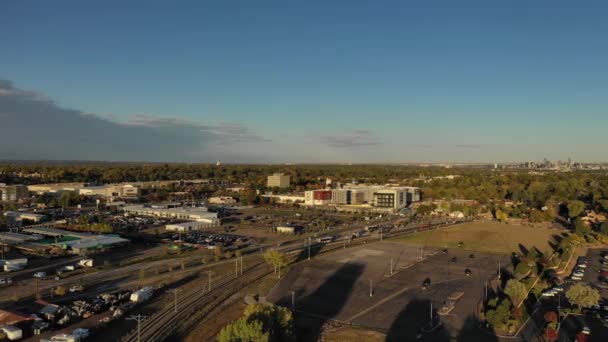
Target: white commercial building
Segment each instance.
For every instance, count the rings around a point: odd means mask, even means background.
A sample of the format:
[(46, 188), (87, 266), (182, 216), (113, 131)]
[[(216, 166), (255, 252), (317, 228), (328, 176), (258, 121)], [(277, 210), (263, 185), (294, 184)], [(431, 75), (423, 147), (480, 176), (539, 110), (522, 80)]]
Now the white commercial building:
[(304, 203), (305, 201), (305, 196), (295, 195), (262, 195), (262, 197), (269, 198), (273, 200), (277, 201), (277, 203), (287, 204), (292, 203)]
[(149, 206), (139, 205), (127, 206), (123, 208), (125, 215), (134, 215), (153, 216), (186, 220), (190, 220), (190, 222), (175, 224), (170, 224), (165, 226), (166, 229), (172, 231), (183, 231), (200, 230), (206, 228), (217, 226), (221, 223), (217, 213), (210, 212), (204, 207), (175, 207), (172, 203), (160, 206)]
[(290, 186), (290, 176), (282, 173), (275, 173), (272, 175), (267, 177), (267, 186), (270, 187), (281, 187), (281, 188)]
[(236, 200), (232, 197), (228, 196), (218, 196), (216, 197), (211, 197), (208, 199), (208, 203), (210, 204), (223, 205), (232, 205), (236, 204)]
[(96, 186), (84, 187), (77, 190), (80, 195), (91, 196), (98, 196), (110, 198), (117, 197), (122, 197), (133, 198), (139, 196), (139, 187), (129, 184), (125, 184), (123, 185), (120, 184), (116, 185), (110, 185)]
[(202, 219), (204, 220), (185, 222), (186, 223), (170, 224), (166, 225), (165, 228), (167, 231), (188, 232), (188, 231), (201, 230), (212, 227), (217, 226), (217, 222), (214, 220)]

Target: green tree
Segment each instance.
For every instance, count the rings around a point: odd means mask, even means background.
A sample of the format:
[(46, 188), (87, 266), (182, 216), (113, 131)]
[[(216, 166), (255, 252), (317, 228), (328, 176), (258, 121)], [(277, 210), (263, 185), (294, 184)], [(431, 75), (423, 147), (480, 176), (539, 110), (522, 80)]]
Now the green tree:
[(278, 270), (278, 276), (280, 279), (281, 269), (281, 268), (287, 265), (287, 258), (285, 254), (276, 250), (272, 249), (271, 249), (264, 253), (264, 258), (266, 262), (274, 267), (274, 272), (276, 275)]
[(590, 286), (584, 285), (580, 283), (576, 283), (575, 285), (571, 286), (569, 290), (566, 292), (566, 296), (572, 305), (576, 305), (580, 309), (583, 307), (589, 307), (598, 304), (600, 299), (600, 295), (598, 291)]
[(591, 231), (590, 227), (579, 217), (578, 216), (575, 220), (574, 224), (575, 226), (575, 231), (577, 235), (582, 236), (583, 236), (587, 234)]
[(523, 261), (518, 263), (514, 270), (514, 277), (519, 280), (520, 280), (526, 277), (530, 274), (531, 270), (531, 267), (525, 262)]
[(501, 222), (505, 222), (507, 220), (508, 216), (509, 215), (500, 209), (497, 209), (495, 212), (495, 216), (497, 220)]
[(602, 234), (607, 235), (608, 235), (608, 220), (607, 220), (602, 223), (601, 228), (600, 230)]
[(263, 332), (262, 323), (258, 321), (249, 322), (246, 318), (242, 318), (224, 327), (220, 332), (218, 336), (218, 342), (266, 342), (270, 341), (270, 334), (267, 332)]
[(570, 218), (574, 218), (577, 217), (582, 214), (582, 213), (585, 208), (585, 203), (579, 200), (575, 200), (571, 201), (567, 204), (568, 214)]
[(514, 306), (519, 307), (519, 306), (527, 296), (527, 290), (525, 285), (519, 281), (515, 279), (511, 279), (507, 281), (504, 291), (504, 293), (508, 295), (512, 302)]
[(608, 199), (601, 199), (598, 201), (602, 208), (604, 212), (608, 212)]
[(278, 306), (262, 304), (257, 304), (253, 305), (248, 305), (245, 309), (243, 317), (223, 328), (218, 336), (220, 342), (275, 342), (283, 341), (288, 342), (294, 340), (293, 331), (293, 316), (290, 310)]

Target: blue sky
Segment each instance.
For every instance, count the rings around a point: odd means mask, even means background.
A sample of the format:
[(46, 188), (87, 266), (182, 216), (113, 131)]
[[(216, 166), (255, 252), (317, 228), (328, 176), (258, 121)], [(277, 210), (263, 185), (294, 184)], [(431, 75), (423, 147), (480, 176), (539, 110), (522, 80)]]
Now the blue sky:
[[(0, 79), (6, 80), (5, 96), (19, 94), (0, 110), (0, 115), (12, 115), (15, 127), (3, 127), (13, 132), (25, 115), (16, 103), (45, 100), (50, 111), (73, 109), (79, 115), (92, 115), (122, 128), (135, 128), (142, 137), (156, 134), (167, 142), (185, 133), (189, 146), (164, 146), (163, 153), (145, 154), (145, 159), (178, 161), (275, 162), (370, 162), (511, 161), (548, 158), (607, 161), (606, 128), (608, 121), (608, 4), (599, 0), (580, 3), (568, 1), (355, 1), (28, 1), (0, 1)], [(15, 145), (0, 150), (0, 158), (102, 159), (139, 160), (145, 147), (158, 148), (151, 140), (146, 146), (116, 145), (105, 150), (96, 145), (94, 156), (84, 137), (75, 142), (82, 148), (41, 154)], [(52, 116), (39, 113), (41, 127)]]

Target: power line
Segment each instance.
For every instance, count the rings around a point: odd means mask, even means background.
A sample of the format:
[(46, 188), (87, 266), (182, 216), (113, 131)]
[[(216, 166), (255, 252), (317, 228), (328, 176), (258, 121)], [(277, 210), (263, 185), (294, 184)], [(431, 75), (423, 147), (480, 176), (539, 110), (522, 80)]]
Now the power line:
[(166, 291), (174, 294), (174, 312), (177, 313), (177, 308), (178, 298), (177, 296), (178, 292), (181, 292), (181, 290), (177, 288), (173, 288), (175, 289), (170, 289)]
[(141, 322), (148, 318), (148, 316), (140, 315), (142, 314), (138, 314), (136, 315), (132, 315), (126, 319), (129, 320), (133, 320), (137, 322), (137, 341), (140, 342), (141, 340)]

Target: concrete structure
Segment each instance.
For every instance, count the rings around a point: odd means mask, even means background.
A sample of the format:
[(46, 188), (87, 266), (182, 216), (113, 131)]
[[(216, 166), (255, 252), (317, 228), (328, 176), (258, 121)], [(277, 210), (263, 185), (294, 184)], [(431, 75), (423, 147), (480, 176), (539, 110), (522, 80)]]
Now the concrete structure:
[(208, 212), (207, 208), (203, 207), (182, 207), (160, 208), (151, 206), (137, 205), (125, 206), (123, 210), (126, 215), (134, 215), (151, 216), (189, 220), (195, 221), (204, 220), (210, 220), (219, 225), (218, 213)]
[(229, 196), (219, 196), (217, 197), (211, 197), (208, 199), (208, 203), (210, 204), (223, 205), (232, 205), (236, 204), (236, 200), (233, 198)]
[(282, 188), (291, 186), (290, 185), (290, 176), (282, 173), (275, 173), (272, 175), (267, 177), (267, 186), (270, 187), (278, 187)]
[(165, 228), (167, 231), (188, 232), (188, 231), (201, 230), (212, 227), (217, 226), (218, 222), (211, 220), (204, 219), (204, 220), (185, 222), (186, 223), (170, 224), (166, 225)]
[(27, 186), (23, 185), (11, 185), (9, 186), (4, 184), (0, 186), (0, 200), (5, 201), (17, 201), (28, 198), (29, 194)]

